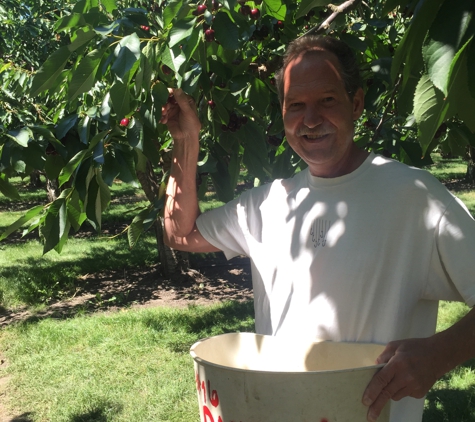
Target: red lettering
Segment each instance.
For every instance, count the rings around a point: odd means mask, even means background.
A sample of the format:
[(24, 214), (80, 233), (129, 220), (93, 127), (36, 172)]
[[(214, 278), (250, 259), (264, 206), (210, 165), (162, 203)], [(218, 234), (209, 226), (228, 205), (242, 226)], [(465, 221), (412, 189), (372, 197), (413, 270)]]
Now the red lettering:
[(195, 376), (196, 387), (199, 393), (201, 390), (201, 385), (199, 373), (197, 372), (195, 375)]
[(218, 422), (223, 422), (222, 418), (219, 416), (218, 418)]
[(203, 393), (204, 400), (205, 404), (207, 402), (206, 397), (206, 388), (205, 383), (203, 380), (201, 386)]
[(219, 404), (219, 398), (216, 390), (213, 390), (211, 395), (210, 402), (213, 407), (217, 407)]
[(214, 422), (214, 419), (209, 409), (205, 404), (203, 407), (204, 422), (210, 421), (208, 422)]

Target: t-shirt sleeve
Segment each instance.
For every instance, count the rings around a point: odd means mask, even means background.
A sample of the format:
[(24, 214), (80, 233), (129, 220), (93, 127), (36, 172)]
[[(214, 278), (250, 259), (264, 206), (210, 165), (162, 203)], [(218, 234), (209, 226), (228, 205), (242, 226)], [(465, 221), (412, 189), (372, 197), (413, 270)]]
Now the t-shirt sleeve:
[(203, 237), (214, 246), (223, 251), (228, 260), (238, 255), (248, 255), (248, 250), (246, 240), (241, 227), (239, 223), (238, 210), (241, 207), (239, 199), (235, 199), (221, 207), (208, 211), (200, 215), (196, 222), (198, 229)]
[[(436, 280), (436, 282), (431, 283), (427, 293), (431, 296), (435, 295), (440, 299), (447, 299), (443, 291), (454, 290), (458, 293), (465, 303), (471, 307), (475, 305), (475, 221), (463, 203), (458, 198), (454, 198), (447, 208), (440, 220), (435, 232), (436, 238), (436, 247), (433, 254), (433, 260), (437, 260), (440, 262), (438, 272), (440, 276), (432, 275)], [(455, 299), (449, 295), (448, 299)]]

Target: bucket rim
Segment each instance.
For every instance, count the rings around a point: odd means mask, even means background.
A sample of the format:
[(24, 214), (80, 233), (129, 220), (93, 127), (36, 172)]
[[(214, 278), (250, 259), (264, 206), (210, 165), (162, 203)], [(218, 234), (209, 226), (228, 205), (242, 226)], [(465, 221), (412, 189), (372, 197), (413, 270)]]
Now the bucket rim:
[[(368, 370), (376, 370), (384, 367), (386, 363), (364, 366), (360, 366), (353, 368), (326, 370), (300, 371), (277, 371), (269, 370), (247, 369), (237, 368), (229, 366), (218, 364), (202, 358), (195, 353), (195, 348), (202, 343), (209, 340), (218, 337), (239, 334), (260, 336), (266, 336), (254, 333), (242, 332), (244, 333), (226, 333), (201, 339), (194, 343), (190, 348), (190, 354), (195, 362), (201, 365), (206, 365), (226, 370), (237, 372), (271, 374), (278, 374), (306, 376), (310, 375), (330, 373), (352, 372)], [(376, 345), (383, 346), (377, 343), (361, 342), (334, 342), (337, 343), (367, 345)], [(314, 342), (333, 342), (330, 340), (317, 340)], [(267, 336), (265, 337), (275, 337), (273, 336)]]

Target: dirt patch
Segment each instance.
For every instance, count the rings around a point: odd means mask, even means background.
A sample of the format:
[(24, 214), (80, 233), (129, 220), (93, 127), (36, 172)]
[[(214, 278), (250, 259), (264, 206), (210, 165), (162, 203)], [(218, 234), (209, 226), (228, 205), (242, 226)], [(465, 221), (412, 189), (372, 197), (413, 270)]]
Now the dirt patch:
[(27, 308), (21, 308), (0, 311), (0, 327), (4, 327), (10, 324), (45, 318), (65, 318), (73, 315), (80, 311), (85, 312), (90, 312), (119, 309), (125, 307), (150, 307), (161, 306), (186, 307), (191, 304), (204, 305), (229, 300), (245, 301), (252, 299), (252, 285), (249, 259), (245, 257), (237, 257), (229, 261), (219, 256), (215, 258), (204, 258), (195, 261), (187, 272), (179, 274), (171, 279), (165, 279), (160, 274), (158, 266), (144, 268), (112, 271), (84, 275), (75, 292), (67, 300), (51, 301), (43, 311), (33, 312)]

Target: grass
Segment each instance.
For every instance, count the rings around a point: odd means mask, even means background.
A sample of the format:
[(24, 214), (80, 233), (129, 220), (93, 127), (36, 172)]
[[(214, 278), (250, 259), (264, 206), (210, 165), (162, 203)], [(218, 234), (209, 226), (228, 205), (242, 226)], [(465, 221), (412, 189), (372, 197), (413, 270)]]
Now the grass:
[(228, 303), (207, 307), (191, 307), (186, 310), (162, 309), (126, 310), (111, 314), (85, 315), (63, 321), (49, 319), (10, 328), (2, 336), (2, 347), (11, 363), (6, 372), (12, 375), (11, 383), (13, 387), (8, 394), (20, 413), (29, 413), (32, 421), (66, 422), (71, 421), (164, 421), (188, 422), (199, 420), (194, 380), (193, 364), (188, 352), (191, 344), (202, 338), (227, 332), (242, 331), (254, 331), (252, 303)]
[[(162, 421), (198, 422), (199, 418), (194, 381), (193, 364), (188, 352), (190, 346), (198, 339), (226, 332), (254, 330), (252, 303), (225, 303), (208, 307), (191, 307), (187, 309), (125, 309), (118, 312), (87, 314), (84, 310), (66, 319), (34, 319), (8, 327), (0, 332), (0, 349), (10, 365), (0, 365), (0, 376), (10, 377), (6, 396), (0, 395), (17, 416), (22, 414), (32, 422), (127, 421)], [(111, 239), (101, 236), (71, 237), (60, 256), (54, 252), (41, 256), (42, 245), (35, 239), (0, 244), (0, 302), (6, 310), (22, 304), (39, 307), (51, 298), (66, 297), (74, 292), (82, 276), (106, 270), (148, 266), (156, 262), (156, 247), (153, 235), (146, 235), (131, 252), (124, 236)], [(457, 368), (437, 382), (427, 396), (423, 422), (475, 422), (475, 360)], [(104, 218), (104, 224), (128, 224), (135, 210), (146, 203), (131, 185), (117, 184), (112, 187), (112, 203)], [(466, 166), (461, 160), (443, 160), (435, 155), (435, 164), (428, 169), (443, 182), (464, 177)], [(467, 305), (455, 302), (441, 302), (439, 309), (438, 330), (446, 329), (467, 312)], [(23, 211), (15, 211), (25, 202), (13, 201), (0, 196), (0, 231), (21, 215)], [(44, 191), (29, 191), (25, 181), (13, 180), (25, 201), (31, 204), (47, 202)], [(475, 191), (455, 192), (475, 215)], [(210, 195), (200, 206), (203, 211), (223, 204)]]

